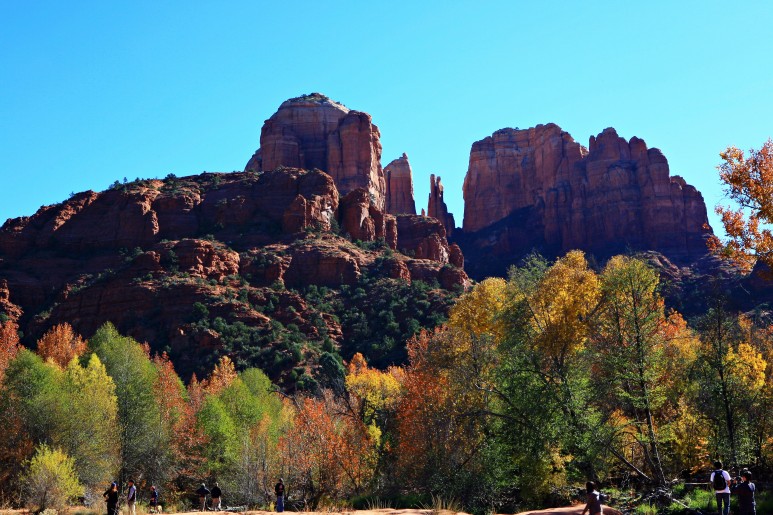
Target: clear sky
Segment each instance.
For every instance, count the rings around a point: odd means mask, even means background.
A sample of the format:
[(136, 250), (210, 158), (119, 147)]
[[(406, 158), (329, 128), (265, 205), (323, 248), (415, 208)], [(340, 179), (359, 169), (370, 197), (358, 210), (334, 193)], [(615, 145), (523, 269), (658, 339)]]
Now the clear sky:
[(42, 205), (63, 201), (73, 192), (104, 189), (117, 180), (242, 169), (257, 146), (262, 123), (285, 99), (318, 90), (353, 109), (369, 112), (381, 130), (384, 165), (406, 151), (413, 166), (417, 207), (426, 207), (430, 172), (442, 176), (448, 205), (461, 226), (463, 207), (461, 188), (472, 143), (503, 127), (526, 127), (554, 121), (586, 146), (589, 137), (612, 125), (624, 137), (638, 136), (667, 155), (672, 171), (703, 191), (715, 230), (720, 227), (712, 208), (723, 199), (716, 168), (721, 150), (732, 143), (742, 148), (758, 147), (773, 134), (773, 2), (655, 1), (640, 2), (548, 1), (316, 1), (46, 1), (0, 0), (0, 219), (32, 214)]

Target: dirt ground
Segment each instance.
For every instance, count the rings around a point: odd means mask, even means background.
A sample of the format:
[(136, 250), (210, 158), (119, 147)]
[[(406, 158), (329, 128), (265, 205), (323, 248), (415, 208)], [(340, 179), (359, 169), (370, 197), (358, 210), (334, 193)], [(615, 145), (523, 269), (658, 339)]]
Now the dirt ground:
[[(448, 511), (433, 512), (433, 510), (411, 509), (381, 509), (377, 510), (358, 510), (343, 512), (326, 511), (316, 512), (285, 512), (289, 515), (466, 515)], [(581, 515), (584, 505), (578, 505), (576, 506), (522, 512), (514, 515)], [(21, 510), (0, 510), (0, 515), (26, 515), (28, 512)], [(275, 512), (257, 511), (248, 511), (245, 515), (275, 515)], [(622, 515), (618, 511), (604, 506), (604, 515)], [(201, 515), (202, 512), (195, 511), (193, 512), (176, 512), (172, 515)], [(233, 513), (222, 511), (216, 512), (208, 511), (207, 515), (233, 515)]]

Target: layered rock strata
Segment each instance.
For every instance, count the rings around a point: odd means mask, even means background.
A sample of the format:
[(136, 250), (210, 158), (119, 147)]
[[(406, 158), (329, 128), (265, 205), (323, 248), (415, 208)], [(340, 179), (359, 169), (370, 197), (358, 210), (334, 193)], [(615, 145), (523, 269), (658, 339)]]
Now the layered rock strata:
[(386, 188), (386, 212), (392, 214), (416, 214), (413, 186), (412, 170), (407, 156), (404, 152), (402, 156), (394, 160), (384, 168)]
[(503, 129), (472, 145), (469, 166), (464, 185), (465, 206), (463, 248), (469, 260), (469, 248), (482, 255), (504, 256), (527, 252), (534, 247), (551, 255), (577, 248), (603, 256), (632, 249), (656, 250), (679, 262), (695, 261), (706, 254), (705, 237), (710, 233), (704, 201), (700, 193), (678, 176), (670, 176), (667, 160), (657, 148), (648, 149), (644, 141), (635, 137), (628, 142), (610, 128), (591, 138), (588, 149), (575, 142), (570, 135), (553, 123), (524, 130)]
[(307, 169), (319, 169), (330, 175), (341, 193), (345, 194), (362, 187), (371, 194), (375, 205), (383, 210), (386, 204), (384, 175), (381, 165), (381, 147), (379, 130), (372, 122), (371, 116), (367, 113), (351, 110), (319, 93), (312, 94), (284, 101), (276, 113), (266, 120), (261, 130), (260, 147), (248, 162), (245, 171), (259, 171), (272, 170), (282, 166)]
[[(397, 219), (378, 207), (367, 189), (357, 188), (341, 198), (332, 177), (319, 170), (281, 168), (259, 173), (204, 174), (190, 177), (138, 181), (102, 192), (81, 192), (63, 203), (42, 208), (32, 216), (8, 220), (0, 229), (0, 313), (18, 321), (31, 343), (54, 324), (66, 321), (87, 338), (107, 320), (139, 340), (170, 346), (187, 371), (197, 371), (197, 359), (222, 342), (219, 333), (192, 324), (192, 306), (198, 302), (208, 307), (212, 319), (219, 317), (271, 333), (271, 319), (297, 326), (310, 338), (322, 339), (320, 322), (309, 322), (316, 316), (290, 294), (282, 293), (285, 286), (302, 289), (311, 285), (333, 288), (356, 285), (363, 274), (406, 280), (436, 280), (446, 288), (467, 287), (468, 279), (462, 270), (447, 265), (464, 261), (448, 243), (440, 223), (407, 224), (399, 229)], [(339, 324), (322, 312), (330, 339), (341, 333)], [(270, 320), (261, 308), (271, 300)], [(394, 252), (401, 244), (414, 255)], [(286, 311), (281, 310), (279, 302), (286, 303)], [(416, 215), (399, 215), (418, 220)]]

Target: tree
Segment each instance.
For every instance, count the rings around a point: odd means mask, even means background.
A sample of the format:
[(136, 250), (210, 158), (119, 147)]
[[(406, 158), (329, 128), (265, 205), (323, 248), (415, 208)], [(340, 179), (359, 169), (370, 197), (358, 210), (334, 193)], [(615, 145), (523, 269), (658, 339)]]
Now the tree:
[(521, 267), (512, 269), (507, 286), (506, 308), (500, 315), (506, 327), (506, 336), (499, 348), (494, 391), (499, 405), (497, 412), (502, 422), (499, 429), (501, 445), (513, 459), (507, 465), (518, 478), (519, 485), (533, 501), (545, 496), (556, 486), (564, 484), (573, 470), (588, 478), (597, 474), (594, 465), (603, 439), (598, 416), (591, 403), (589, 354), (587, 350), (591, 321), (599, 303), (601, 292), (598, 276), (589, 268), (583, 252), (573, 251), (549, 266), (540, 256), (532, 256)]
[(100, 489), (113, 478), (118, 469), (119, 450), (117, 400), (114, 383), (96, 354), (92, 354), (83, 368), (74, 358), (65, 370), (61, 384), (61, 402), (57, 404), (60, 412), (56, 419), (55, 428), (51, 437), (54, 444), (73, 458), (76, 470), (80, 479), (95, 497), (94, 501), (99, 500)]
[(87, 344), (79, 335), (75, 334), (69, 323), (63, 323), (55, 326), (48, 331), (43, 336), (37, 343), (37, 353), (45, 360), (51, 360), (61, 368), (67, 367), (71, 360), (80, 356), (86, 351)]
[(705, 416), (712, 422), (714, 451), (719, 456), (728, 456), (732, 465), (751, 462), (752, 448), (750, 420), (766, 384), (766, 362), (759, 350), (749, 343), (755, 339), (748, 319), (730, 314), (722, 303), (718, 303), (696, 322), (701, 336), (700, 355), (700, 375), (698, 379), (701, 383), (699, 403)]
[(726, 186), (726, 195), (739, 204), (740, 208), (735, 210), (729, 207), (717, 207), (716, 212), (720, 215), (729, 240), (723, 243), (716, 237), (710, 238), (709, 245), (712, 250), (732, 259), (748, 270), (759, 260), (773, 269), (773, 234), (769, 227), (773, 220), (773, 140), (768, 139), (759, 150), (751, 149), (747, 157), (739, 148), (731, 146), (719, 155), (724, 162), (719, 166), (720, 178)]
[(49, 447), (44, 444), (37, 448), (36, 452), (29, 463), (29, 469), (23, 480), (27, 496), (27, 506), (37, 507), (37, 511), (42, 511), (47, 508), (64, 509), (70, 502), (83, 495), (83, 487), (78, 480), (73, 459), (59, 449)]
[(20, 348), (19, 342), (18, 325), (13, 321), (9, 319), (4, 322), (0, 322), (0, 383), (2, 382), (6, 369), (11, 360), (13, 359)]
[(116, 385), (120, 447), (120, 461), (119, 478), (122, 483), (130, 477), (156, 482), (164, 478), (173, 457), (169, 443), (169, 436), (164, 430), (158, 402), (155, 396), (158, 373), (148, 354), (148, 349), (131, 338), (120, 335), (112, 324), (106, 323), (97, 330), (89, 342), (90, 349), (97, 355)]
[[(605, 393), (610, 407), (619, 407), (621, 424), (619, 432), (620, 444), (633, 445), (632, 450), (641, 454), (644, 467), (652, 474), (644, 477), (664, 486), (665, 480), (655, 417), (664, 402), (662, 378), (666, 361), (665, 354), (669, 339), (664, 329), (666, 322), (663, 302), (657, 291), (659, 280), (657, 273), (640, 260), (623, 256), (616, 256), (609, 261), (601, 276), (604, 299), (594, 336), (598, 370), (595, 379), (600, 391)], [(644, 474), (617, 449), (614, 454), (629, 466)]]

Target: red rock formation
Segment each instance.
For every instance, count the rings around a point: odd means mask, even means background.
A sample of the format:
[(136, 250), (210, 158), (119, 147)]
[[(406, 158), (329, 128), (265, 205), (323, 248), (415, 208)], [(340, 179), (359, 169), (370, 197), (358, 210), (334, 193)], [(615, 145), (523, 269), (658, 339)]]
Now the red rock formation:
[(450, 252), (443, 225), (435, 218), (412, 215), (400, 215), (396, 217), (398, 229), (398, 241), (397, 245), (399, 250), (418, 259), (428, 259), (443, 264), (449, 263)]
[(11, 301), (10, 295), (10, 291), (8, 287), (8, 283), (6, 279), (0, 279), (0, 314), (3, 314), (13, 320), (17, 320), (23, 315), (23, 310), (17, 305)]
[(708, 231), (705, 205), (700, 193), (677, 176), (670, 177), (667, 160), (658, 149), (648, 149), (642, 139), (632, 138), (628, 143), (609, 128), (591, 140), (589, 152), (553, 123), (525, 130), (503, 129), (473, 144), (464, 189), (465, 204), (464, 231), (465, 254), (470, 258), (469, 248), (484, 246), (483, 255), (490, 251), (500, 256), (528, 252), (534, 246), (550, 253), (579, 248), (603, 255), (624, 251), (628, 248), (657, 250), (679, 261), (694, 260), (706, 254), (704, 239)]
[(340, 223), (341, 229), (344, 233), (349, 235), (354, 240), (359, 240), (365, 242), (374, 241), (376, 238), (376, 225), (374, 219), (370, 216), (371, 200), (367, 191), (363, 189), (356, 189), (341, 199), (340, 208)]
[(355, 284), (361, 275), (360, 267), (357, 254), (351, 251), (348, 252), (336, 245), (321, 245), (317, 242), (302, 245), (292, 249), (290, 263), (284, 278), (286, 284), (290, 287), (304, 287), (312, 284), (333, 287), (343, 284)]
[(402, 156), (394, 160), (384, 168), (386, 187), (386, 212), (392, 214), (416, 214), (411, 167), (407, 156), (404, 152)]
[(285, 101), (274, 115), (265, 122), (261, 131), (260, 148), (247, 164), (245, 171), (272, 170), (282, 166), (309, 169), (317, 169), (327, 172), (334, 180), (337, 188), (343, 195), (357, 188), (364, 188), (372, 195), (374, 204), (383, 211), (385, 205), (385, 181), (381, 163), (381, 147), (379, 130), (372, 122), (371, 116), (366, 113), (351, 110), (318, 93), (308, 95)]
[(427, 215), (438, 219), (443, 225), (448, 236), (452, 235), (455, 225), (453, 214), (449, 213), (444, 200), (443, 186), (440, 177), (431, 173), (430, 180), (430, 190), (428, 204)]

